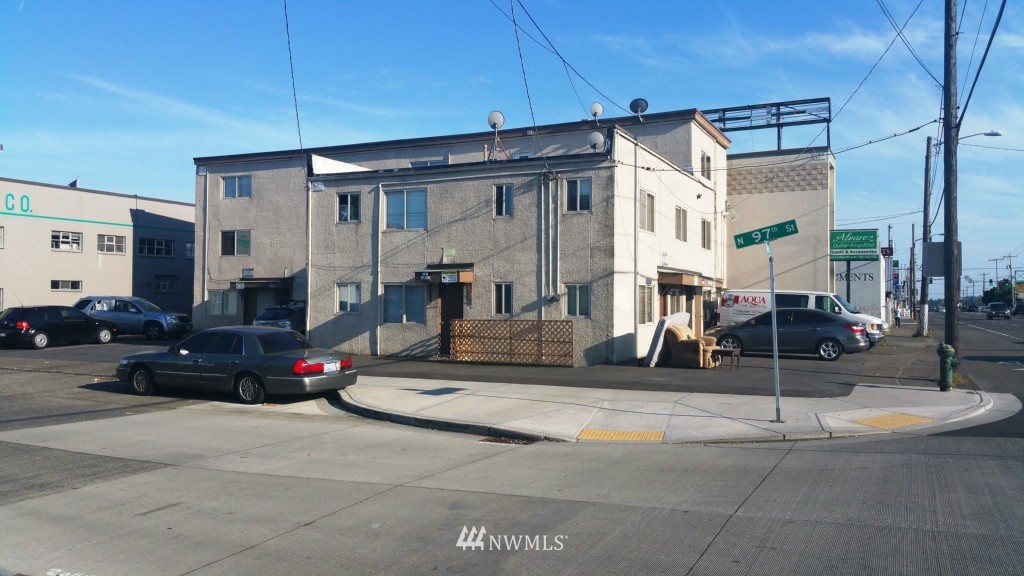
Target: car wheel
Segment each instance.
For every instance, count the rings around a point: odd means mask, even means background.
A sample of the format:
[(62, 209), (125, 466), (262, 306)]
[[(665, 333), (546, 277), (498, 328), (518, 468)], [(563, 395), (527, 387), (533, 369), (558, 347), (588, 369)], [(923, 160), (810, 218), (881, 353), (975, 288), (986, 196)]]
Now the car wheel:
[(110, 343), (113, 339), (113, 332), (108, 328), (104, 327), (99, 329), (96, 335), (96, 341), (101, 344), (105, 344)]
[(49, 343), (49, 339), (48, 335), (44, 332), (36, 332), (33, 336), (31, 341), (32, 345), (35, 349), (43, 349), (47, 347)]
[(817, 350), (817, 355), (822, 359), (828, 361), (832, 361), (836, 360), (843, 355), (844, 351), (842, 344), (838, 341), (833, 339), (826, 339), (818, 343)]
[(265, 398), (265, 391), (262, 384), (257, 376), (250, 374), (243, 374), (237, 378), (235, 386), (236, 397), (243, 403), (248, 404), (262, 404)]
[(144, 335), (147, 340), (161, 340), (164, 336), (164, 329), (159, 323), (151, 322), (144, 325)]
[(733, 350), (741, 350), (742, 346), (739, 340), (735, 336), (729, 335), (724, 335), (721, 339), (717, 340), (716, 344), (720, 347), (724, 349)]
[(134, 368), (130, 374), (130, 381), (133, 392), (138, 395), (145, 396), (151, 395), (155, 389), (155, 382), (152, 373), (148, 368), (143, 366)]

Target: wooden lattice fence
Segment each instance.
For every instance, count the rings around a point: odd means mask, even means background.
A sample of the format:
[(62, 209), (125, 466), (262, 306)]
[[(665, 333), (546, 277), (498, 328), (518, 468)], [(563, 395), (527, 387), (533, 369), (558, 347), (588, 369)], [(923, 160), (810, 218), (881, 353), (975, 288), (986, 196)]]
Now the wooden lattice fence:
[(574, 341), (573, 322), (565, 320), (487, 320), (459, 319), (452, 321), (451, 336), (451, 358), (457, 361), (480, 362), (504, 364), (549, 365), (574, 366)]

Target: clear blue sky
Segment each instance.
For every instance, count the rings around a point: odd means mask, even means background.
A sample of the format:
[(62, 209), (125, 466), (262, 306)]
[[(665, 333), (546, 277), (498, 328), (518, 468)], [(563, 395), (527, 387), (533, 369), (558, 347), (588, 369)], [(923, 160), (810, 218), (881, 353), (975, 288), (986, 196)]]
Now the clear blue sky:
[[(831, 96), (833, 105), (832, 146), (837, 153), (838, 227), (880, 228), (884, 240), (891, 223), (896, 257), (908, 263), (912, 222), (921, 235), (925, 137), (939, 135), (937, 123), (912, 133), (848, 151), (843, 149), (906, 131), (940, 118), (941, 90), (927, 72), (942, 80), (943, 0), (886, 0), (882, 3), (900, 25), (916, 11), (903, 32), (924, 65), (898, 40), (868, 75), (896, 34), (876, 0), (699, 2), (686, 0), (610, 1), (524, 0), (514, 8), (534, 119), (527, 96), (508, 0), (468, 0), (341, 2), (290, 0), (287, 6), (304, 147), (483, 131), (489, 111), (502, 110), (509, 128), (582, 119), (592, 102), (602, 102), (606, 116), (620, 116), (633, 97), (647, 98), (651, 112), (722, 107)], [(194, 202), (194, 157), (299, 148), (282, 0), (149, 2), (4, 0), (0, 4), (0, 144), (0, 176), (63, 185), (79, 177), (84, 188)], [(959, 146), (959, 217), (965, 273), (980, 282), (980, 273), (995, 274), (997, 264), (988, 260), (1014, 253), (1014, 267), (1024, 270), (1024, 101), (1024, 15), (1019, 2), (1010, 2), (963, 121), (962, 136), (998, 128), (1002, 138), (975, 137)], [(959, 89), (963, 102), (994, 22), (999, 1), (960, 0)], [(774, 148), (774, 132), (732, 134), (734, 152)], [(790, 149), (825, 143), (816, 129), (786, 131), (784, 146)], [(546, 38), (587, 81), (568, 75), (560, 60), (538, 44)], [(940, 180), (933, 196), (933, 210), (939, 208)], [(941, 211), (932, 232), (942, 234)]]

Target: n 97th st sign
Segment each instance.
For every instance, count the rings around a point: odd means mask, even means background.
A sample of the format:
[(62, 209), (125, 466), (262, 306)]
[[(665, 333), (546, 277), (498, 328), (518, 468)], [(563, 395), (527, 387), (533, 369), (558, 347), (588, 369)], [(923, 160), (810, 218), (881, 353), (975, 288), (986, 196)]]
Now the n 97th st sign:
[(735, 235), (734, 240), (737, 249), (752, 245), (755, 245), (773, 241), (780, 238), (798, 233), (797, 225), (795, 220), (791, 220)]

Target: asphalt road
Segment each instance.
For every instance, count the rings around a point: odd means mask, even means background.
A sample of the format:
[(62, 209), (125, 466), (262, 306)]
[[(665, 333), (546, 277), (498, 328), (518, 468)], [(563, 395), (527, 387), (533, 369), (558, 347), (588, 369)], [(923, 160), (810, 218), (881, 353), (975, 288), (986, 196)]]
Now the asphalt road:
[[(899, 434), (862, 439), (703, 446), (599, 443), (495, 444), (479, 437), (413, 428), (359, 418), (334, 409), (326, 396), (315, 402), (315, 413), (280, 414), (281, 406), (245, 407), (194, 392), (142, 398), (102, 374), (113, 366), (102, 355), (120, 355), (117, 345), (140, 351), (150, 344), (123, 342), (113, 345), (1, 353), (0, 360), (0, 575), (62, 573), (104, 575), (152, 573), (191, 575), (352, 574), (876, 574), (1024, 574), (1024, 480), (1024, 440), (1020, 435), (959, 433), (922, 437)], [(480, 549), (457, 546), (465, 528), (488, 531)]]

